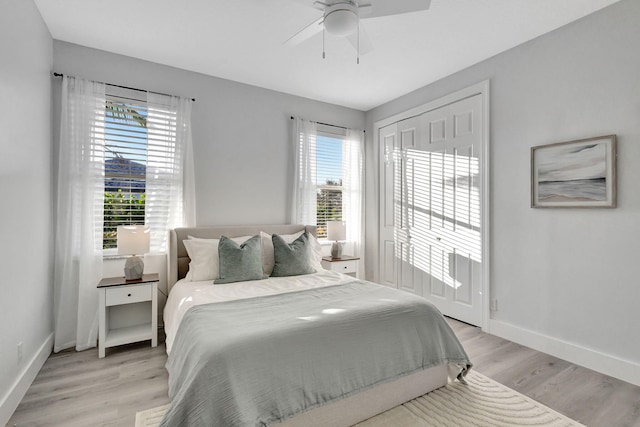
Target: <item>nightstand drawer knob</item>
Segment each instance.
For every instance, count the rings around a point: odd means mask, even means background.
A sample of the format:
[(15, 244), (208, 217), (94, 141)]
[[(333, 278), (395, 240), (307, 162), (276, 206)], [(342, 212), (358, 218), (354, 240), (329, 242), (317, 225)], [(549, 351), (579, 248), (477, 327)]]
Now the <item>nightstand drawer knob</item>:
[(131, 297), (131, 293), (130, 293), (126, 296)]

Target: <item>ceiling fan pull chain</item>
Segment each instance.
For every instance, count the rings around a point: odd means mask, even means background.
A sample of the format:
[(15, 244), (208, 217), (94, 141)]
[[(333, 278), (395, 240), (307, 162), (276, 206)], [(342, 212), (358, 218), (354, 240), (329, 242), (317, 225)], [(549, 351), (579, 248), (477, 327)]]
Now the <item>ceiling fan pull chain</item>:
[(325, 29), (323, 24), (323, 28), (322, 46), (323, 44), (322, 58), (325, 59)]
[(360, 23), (358, 19), (357, 30), (357, 65), (359, 65), (359, 58), (360, 40)]

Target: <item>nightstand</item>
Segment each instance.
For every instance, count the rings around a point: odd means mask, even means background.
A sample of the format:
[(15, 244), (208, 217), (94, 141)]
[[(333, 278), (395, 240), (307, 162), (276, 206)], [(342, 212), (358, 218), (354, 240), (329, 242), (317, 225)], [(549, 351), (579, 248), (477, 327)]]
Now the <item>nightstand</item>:
[(358, 263), (359, 257), (344, 256), (341, 258), (323, 257), (321, 263), (323, 268), (329, 270), (351, 275), (355, 277), (357, 275), (358, 267)]
[[(151, 347), (157, 347), (157, 288), (160, 276), (156, 273), (143, 275), (141, 279), (135, 280), (127, 280), (123, 277), (104, 278), (98, 285), (99, 299), (99, 358), (105, 357), (105, 348), (146, 340), (151, 340)], [(115, 322), (111, 318), (111, 310), (117, 307), (128, 305), (135, 310), (145, 310), (144, 319), (148, 322), (128, 325)], [(119, 323), (115, 328), (111, 325), (115, 323)]]

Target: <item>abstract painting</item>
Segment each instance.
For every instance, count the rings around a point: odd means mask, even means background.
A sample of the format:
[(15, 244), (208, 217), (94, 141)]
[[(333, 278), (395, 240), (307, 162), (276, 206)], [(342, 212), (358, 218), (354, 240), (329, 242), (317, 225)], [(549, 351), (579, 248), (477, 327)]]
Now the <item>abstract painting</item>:
[(605, 136), (539, 146), (531, 148), (531, 206), (536, 208), (549, 207), (603, 207), (612, 208), (616, 206), (616, 135)]

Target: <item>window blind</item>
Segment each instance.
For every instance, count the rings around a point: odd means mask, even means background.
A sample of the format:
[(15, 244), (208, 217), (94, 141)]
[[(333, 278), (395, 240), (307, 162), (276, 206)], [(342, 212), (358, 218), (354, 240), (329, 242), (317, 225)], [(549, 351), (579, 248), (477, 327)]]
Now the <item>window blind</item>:
[(151, 252), (163, 252), (166, 248), (166, 230), (182, 220), (182, 198), (183, 159), (184, 151), (177, 148), (178, 130), (177, 107), (172, 104), (173, 97), (147, 94), (147, 101), (124, 95), (107, 93), (104, 124), (105, 136), (104, 186), (105, 190), (103, 248), (108, 249), (117, 247), (117, 225), (148, 225), (151, 230)]
[(116, 248), (117, 225), (145, 224), (145, 209), (146, 167), (149, 150), (147, 138), (147, 108), (145, 102), (107, 94), (105, 111), (104, 134), (105, 141), (104, 164), (105, 193), (104, 198), (104, 230), (103, 245), (104, 249)]

